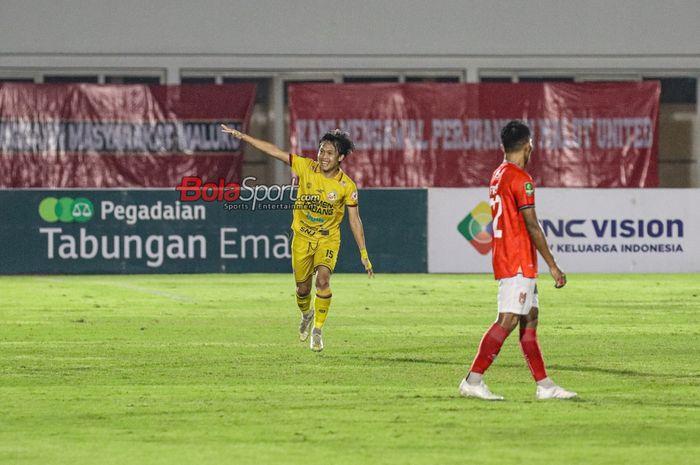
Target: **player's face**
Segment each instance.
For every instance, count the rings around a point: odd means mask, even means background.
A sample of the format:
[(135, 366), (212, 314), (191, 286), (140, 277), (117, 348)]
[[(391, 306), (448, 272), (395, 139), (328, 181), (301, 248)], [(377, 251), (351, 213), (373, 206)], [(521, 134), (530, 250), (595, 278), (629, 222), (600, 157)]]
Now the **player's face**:
[(525, 162), (526, 166), (529, 161), (534, 148), (532, 139), (530, 138), (528, 142), (525, 146), (524, 148), (525, 154)]
[(319, 148), (317, 160), (320, 165), (321, 169), (324, 173), (331, 173), (337, 170), (344, 156), (339, 154), (334, 144), (328, 141), (324, 141)]

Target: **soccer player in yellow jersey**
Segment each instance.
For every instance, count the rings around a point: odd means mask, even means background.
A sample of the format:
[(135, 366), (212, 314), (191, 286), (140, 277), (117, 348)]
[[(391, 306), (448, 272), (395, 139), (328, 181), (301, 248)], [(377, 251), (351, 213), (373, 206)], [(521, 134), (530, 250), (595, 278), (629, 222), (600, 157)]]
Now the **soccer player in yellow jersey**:
[[(365, 245), (364, 231), (358, 208), (358, 197), (356, 184), (340, 169), (340, 164), (352, 151), (354, 147), (347, 133), (337, 130), (325, 134), (320, 140), (317, 161), (286, 152), (272, 144), (252, 137), (222, 124), (223, 131), (290, 165), (299, 178), (299, 189), (293, 212), (292, 266), (296, 283), (296, 300), (302, 315), (299, 330), (300, 341), (305, 341), (311, 332), (310, 348), (314, 351), (323, 351), (322, 331), (331, 303), (330, 278), (336, 264), (340, 243), (340, 226), (347, 206), (351, 229), (360, 252), (361, 261), (369, 277), (375, 275)], [(311, 302), (311, 288), (314, 271), (316, 275), (316, 297), (312, 309)]]

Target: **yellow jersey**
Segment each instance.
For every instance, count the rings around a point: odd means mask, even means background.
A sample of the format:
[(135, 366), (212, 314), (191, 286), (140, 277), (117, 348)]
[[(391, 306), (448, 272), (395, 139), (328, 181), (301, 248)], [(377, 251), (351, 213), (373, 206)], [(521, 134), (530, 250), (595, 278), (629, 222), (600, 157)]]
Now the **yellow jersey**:
[(294, 206), (292, 228), (295, 234), (300, 234), (313, 239), (325, 238), (340, 239), (340, 227), (345, 211), (345, 207), (358, 207), (358, 196), (356, 184), (341, 170), (332, 178), (328, 178), (322, 174), (318, 162), (290, 153), (290, 165), (298, 177), (299, 181), (297, 196)]

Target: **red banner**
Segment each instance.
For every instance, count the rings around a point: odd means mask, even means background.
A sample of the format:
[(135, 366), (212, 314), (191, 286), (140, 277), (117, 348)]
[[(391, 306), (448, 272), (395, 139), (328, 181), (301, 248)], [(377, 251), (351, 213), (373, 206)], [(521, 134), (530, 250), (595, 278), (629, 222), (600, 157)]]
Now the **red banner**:
[(0, 83), (0, 187), (170, 187), (178, 185), (184, 175), (197, 175), (207, 179), (239, 180), (241, 174), (242, 156), (240, 141), (221, 133), (219, 125), (224, 123), (245, 131), (255, 96), (254, 84), (175, 86), (114, 85), (56, 85)]
[(660, 88), (658, 82), (616, 83), (474, 84), (301, 84), (289, 86), (290, 119), (293, 151), (311, 155), (317, 151), (319, 138), (327, 131), (338, 128), (348, 131), (357, 148), (342, 167), (361, 187), (449, 187), (486, 186), (493, 171), (504, 158), (500, 148), (500, 129), (511, 119), (525, 119), (531, 127), (535, 151), (528, 167), (538, 186), (561, 187), (657, 187), (658, 116)]

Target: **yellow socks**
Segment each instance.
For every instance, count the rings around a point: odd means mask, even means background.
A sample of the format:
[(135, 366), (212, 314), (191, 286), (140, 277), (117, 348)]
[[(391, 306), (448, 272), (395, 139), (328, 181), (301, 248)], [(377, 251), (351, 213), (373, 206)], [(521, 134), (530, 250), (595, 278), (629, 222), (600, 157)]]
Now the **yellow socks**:
[(296, 301), (298, 306), (300, 310), (303, 314), (307, 314), (308, 313), (310, 309), (311, 297), (311, 293), (310, 293), (305, 296), (303, 296), (303, 297), (298, 294), (296, 294)]
[(331, 304), (332, 293), (330, 288), (323, 290), (317, 290), (316, 294), (315, 303), (315, 313), (314, 328), (321, 329), (327, 317), (328, 312)]

